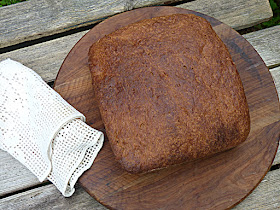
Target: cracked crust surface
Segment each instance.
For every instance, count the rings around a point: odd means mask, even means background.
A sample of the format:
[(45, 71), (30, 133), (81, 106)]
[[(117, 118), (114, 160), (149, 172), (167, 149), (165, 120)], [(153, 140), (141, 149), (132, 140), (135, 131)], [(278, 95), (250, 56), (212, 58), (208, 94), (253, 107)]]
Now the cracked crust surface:
[(206, 20), (198, 16), (179, 14), (148, 19), (124, 27), (104, 37), (92, 45), (89, 52), (89, 59), (95, 94), (98, 100), (101, 114), (111, 146), (117, 160), (125, 170), (133, 173), (146, 172), (150, 170), (201, 158), (235, 147), (247, 138), (250, 128), (249, 112), (241, 80), (229, 53), (226, 47)]

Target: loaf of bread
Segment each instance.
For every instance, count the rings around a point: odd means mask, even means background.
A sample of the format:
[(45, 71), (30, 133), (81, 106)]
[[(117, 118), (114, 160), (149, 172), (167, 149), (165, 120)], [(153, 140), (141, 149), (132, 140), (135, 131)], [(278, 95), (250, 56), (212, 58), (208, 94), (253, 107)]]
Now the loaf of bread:
[(202, 158), (234, 147), (241, 143), (247, 138), (250, 128), (249, 110), (240, 77), (229, 53), (226, 47), (212, 28), (209, 22), (202, 18), (194, 15), (179, 14), (148, 19), (124, 27), (104, 37), (92, 45), (89, 52), (89, 60), (95, 94), (97, 98), (102, 118), (111, 147), (116, 159), (127, 172), (136, 173), (145, 172), (175, 164)]

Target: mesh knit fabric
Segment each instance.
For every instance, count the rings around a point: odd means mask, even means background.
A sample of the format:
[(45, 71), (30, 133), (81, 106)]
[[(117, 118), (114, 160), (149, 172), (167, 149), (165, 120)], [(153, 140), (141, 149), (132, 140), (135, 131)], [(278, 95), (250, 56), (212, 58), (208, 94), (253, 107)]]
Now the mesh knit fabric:
[(74, 191), (74, 185), (81, 174), (90, 167), (103, 144), (103, 134), (84, 123), (85, 117), (68, 103), (42, 80), (40, 76), (30, 69), (17, 62), (8, 59), (0, 62), (0, 148), (8, 152), (23, 164), (42, 181), (48, 178), (61, 191), (64, 196), (71, 196)]

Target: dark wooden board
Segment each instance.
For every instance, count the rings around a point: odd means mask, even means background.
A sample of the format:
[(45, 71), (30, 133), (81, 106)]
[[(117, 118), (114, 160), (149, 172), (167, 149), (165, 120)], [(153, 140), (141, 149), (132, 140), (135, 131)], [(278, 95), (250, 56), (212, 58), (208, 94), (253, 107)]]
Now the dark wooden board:
[(115, 160), (107, 139), (106, 139), (103, 147), (91, 168), (80, 177), (79, 182), (87, 192), (105, 206), (115, 209), (223, 209), (230, 208), (243, 200), (258, 184), (269, 170), (277, 150), (279, 137), (279, 121), (280, 117), (278, 97), (272, 78), (262, 59), (250, 44), (240, 35), (228, 26), (208, 16), (188, 10), (171, 7), (148, 7), (127, 12), (111, 17), (93, 28), (76, 44), (66, 58), (58, 74), (54, 87), (66, 100), (80, 111), (86, 115), (88, 124), (105, 132), (92, 88), (91, 79), (87, 61), (88, 49), (93, 42), (121, 27), (140, 20), (160, 16), (179, 13), (190, 13), (198, 15), (207, 19), (228, 48), (236, 65), (241, 77), (250, 109), (251, 125), (251, 131), (247, 140), (238, 147), (205, 159), (179, 165), (145, 174), (130, 174), (122, 170), (120, 166)]

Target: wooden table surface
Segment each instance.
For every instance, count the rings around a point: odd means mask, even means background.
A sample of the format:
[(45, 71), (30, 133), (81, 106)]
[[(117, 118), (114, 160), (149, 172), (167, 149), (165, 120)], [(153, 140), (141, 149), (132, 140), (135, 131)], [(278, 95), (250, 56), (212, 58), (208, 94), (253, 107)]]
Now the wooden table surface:
[[(95, 24), (115, 14), (141, 7), (157, 5), (169, 5), (198, 11), (213, 17), (227, 24), (236, 30), (245, 29), (267, 20), (273, 16), (268, 0), (197, 0), (188, 2), (175, 0), (151, 0), (133, 1), (125, 0), (121, 1), (107, 0), (86, 0), (78, 2), (74, 0), (40, 0), (30, 0), (20, 3), (0, 8), (1, 23), (0, 30), (0, 61), (8, 57), (20, 62), (34, 70), (47, 82), (52, 85), (60, 66), (67, 54), (78, 40)], [(64, 198), (56, 188), (48, 181), (41, 183), (21, 164), (6, 152), (0, 150), (0, 209), (106, 209), (83, 190), (80, 186), (76, 184), (76, 191), (72, 197)], [(280, 209), (280, 150), (279, 148), (276, 157), (270, 170), (256, 189), (243, 201), (233, 209)], [(278, 93), (280, 89), (280, 25), (249, 33), (243, 35), (258, 52), (268, 67), (273, 77)]]

